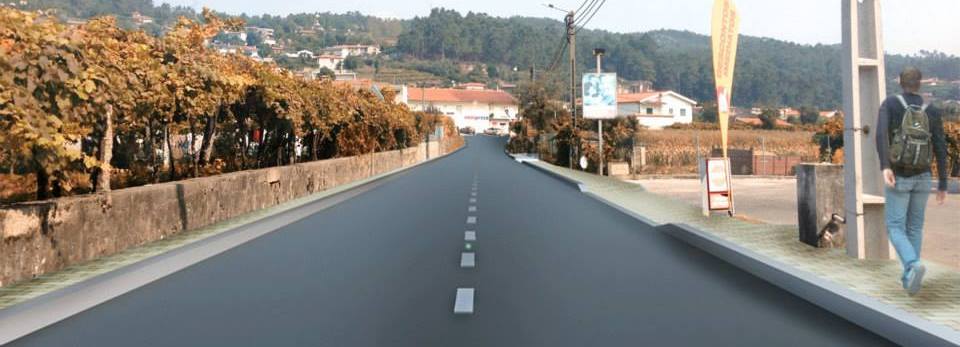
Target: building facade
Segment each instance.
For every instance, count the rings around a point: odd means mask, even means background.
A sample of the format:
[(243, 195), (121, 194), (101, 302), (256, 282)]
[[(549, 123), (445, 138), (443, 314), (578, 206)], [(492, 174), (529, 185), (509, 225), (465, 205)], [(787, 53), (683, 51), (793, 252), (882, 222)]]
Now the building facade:
[(693, 111), (698, 102), (673, 91), (654, 91), (642, 93), (622, 94), (618, 95), (618, 116), (627, 117), (635, 117), (641, 125), (651, 129), (660, 129), (677, 123), (686, 124), (693, 122)]
[(518, 102), (512, 95), (500, 90), (477, 89), (474, 85), (469, 89), (431, 88), (409, 88), (407, 95), (410, 108), (415, 111), (435, 111), (451, 117), (458, 128), (470, 127), (479, 132), (492, 127), (497, 128), (504, 134), (509, 133), (509, 124), (516, 119), (518, 111)]

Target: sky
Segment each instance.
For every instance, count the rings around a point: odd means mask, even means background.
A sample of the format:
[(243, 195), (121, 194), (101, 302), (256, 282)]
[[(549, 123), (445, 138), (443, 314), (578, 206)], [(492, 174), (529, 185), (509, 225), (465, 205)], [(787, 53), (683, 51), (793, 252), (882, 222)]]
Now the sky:
[[(463, 13), (470, 11), (487, 13), (496, 16), (526, 16), (562, 19), (563, 13), (541, 5), (547, 2), (561, 8), (574, 9), (580, 6), (582, 0), (364, 0), (265, 1), (261, 0), (157, 0), (161, 2), (198, 8), (206, 7), (233, 14), (247, 13), (251, 15), (267, 13), (274, 15), (307, 12), (338, 12), (357, 11), (374, 16), (405, 19), (428, 15), (431, 8), (440, 7), (455, 9)], [(735, 0), (741, 14), (741, 32), (746, 35), (768, 37), (806, 44), (832, 44), (841, 42), (841, 0)], [(881, 0), (885, 51), (900, 54), (914, 54), (921, 50), (936, 50), (960, 56), (960, 21), (956, 18), (960, 10), (960, 0)], [(605, 4), (586, 27), (592, 29), (602, 29), (617, 32), (640, 32), (659, 29), (688, 30), (704, 34), (709, 32), (712, 0), (606, 0)]]

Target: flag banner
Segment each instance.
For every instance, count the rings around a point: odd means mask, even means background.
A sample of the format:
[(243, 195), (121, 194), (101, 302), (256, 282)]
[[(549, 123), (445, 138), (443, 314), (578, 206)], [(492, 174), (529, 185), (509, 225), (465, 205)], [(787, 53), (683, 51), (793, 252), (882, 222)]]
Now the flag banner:
[(734, 74), (738, 44), (740, 17), (733, 0), (715, 0), (712, 19), (712, 39), (713, 63), (716, 87), (719, 125), (720, 127), (723, 156), (727, 158), (728, 132)]

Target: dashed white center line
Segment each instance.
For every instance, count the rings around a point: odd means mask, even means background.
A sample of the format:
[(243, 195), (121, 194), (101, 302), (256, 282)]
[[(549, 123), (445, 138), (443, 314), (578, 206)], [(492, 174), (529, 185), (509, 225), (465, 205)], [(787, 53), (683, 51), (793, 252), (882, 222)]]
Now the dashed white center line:
[(475, 198), (470, 198), (469, 201), (471, 203), (476, 203), (477, 201), (477, 199)]
[(461, 268), (475, 268), (476, 266), (476, 257), (475, 253), (469, 252), (463, 252), (465, 253), (461, 253), (461, 259), (460, 264)]
[(468, 208), (468, 212), (475, 212), (477, 211), (477, 207), (475, 206), (469, 206)]
[(477, 217), (473, 216), (468, 216), (467, 219), (466, 223), (469, 224), (476, 224), (477, 222)]
[(456, 295), (454, 307), (454, 314), (473, 314), (474, 310), (474, 302), (475, 288), (457, 288)]
[(471, 192), (471, 196), (477, 197), (475, 196), (477, 196), (477, 192)]
[(476, 231), (465, 231), (464, 236), (464, 241), (472, 242), (477, 240)]

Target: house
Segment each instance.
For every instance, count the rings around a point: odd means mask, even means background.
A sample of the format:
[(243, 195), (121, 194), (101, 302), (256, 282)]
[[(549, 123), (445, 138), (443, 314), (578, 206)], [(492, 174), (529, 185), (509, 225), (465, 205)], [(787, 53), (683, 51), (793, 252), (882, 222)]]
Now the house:
[(618, 95), (618, 115), (625, 117), (635, 117), (640, 124), (651, 129), (661, 129), (668, 126), (679, 123), (685, 124), (693, 122), (693, 108), (697, 105), (696, 101), (673, 91), (653, 91), (653, 92), (622, 94)]
[(635, 94), (649, 92), (654, 91), (653, 87), (653, 83), (649, 81), (636, 81), (620, 80), (618, 83), (618, 94)]
[(315, 59), (314, 53), (308, 50), (301, 50), (295, 53), (285, 53), (284, 55), (289, 58), (298, 58), (311, 59)]
[(430, 88), (409, 88), (408, 95), (408, 104), (413, 111), (435, 111), (446, 115), (452, 118), (458, 128), (471, 127), (478, 131), (493, 127), (500, 129), (502, 133), (509, 133), (509, 123), (515, 120), (518, 112), (518, 102), (512, 95), (500, 90), (473, 89)]
[(841, 112), (837, 110), (832, 110), (830, 111), (823, 111), (819, 112), (819, 116), (822, 118), (832, 118), (841, 114)]
[(154, 19), (151, 17), (142, 15), (140, 12), (134, 11), (131, 15), (132, 20), (135, 25), (140, 26), (154, 22)]
[(319, 68), (327, 68), (334, 71), (337, 71), (341, 69), (343, 64), (344, 58), (340, 56), (336, 55), (321, 55), (317, 57), (317, 59)]
[(381, 51), (379, 46), (367, 45), (338, 45), (321, 49), (320, 54), (325, 55), (337, 55), (342, 57), (353, 56), (372, 56), (380, 54)]

